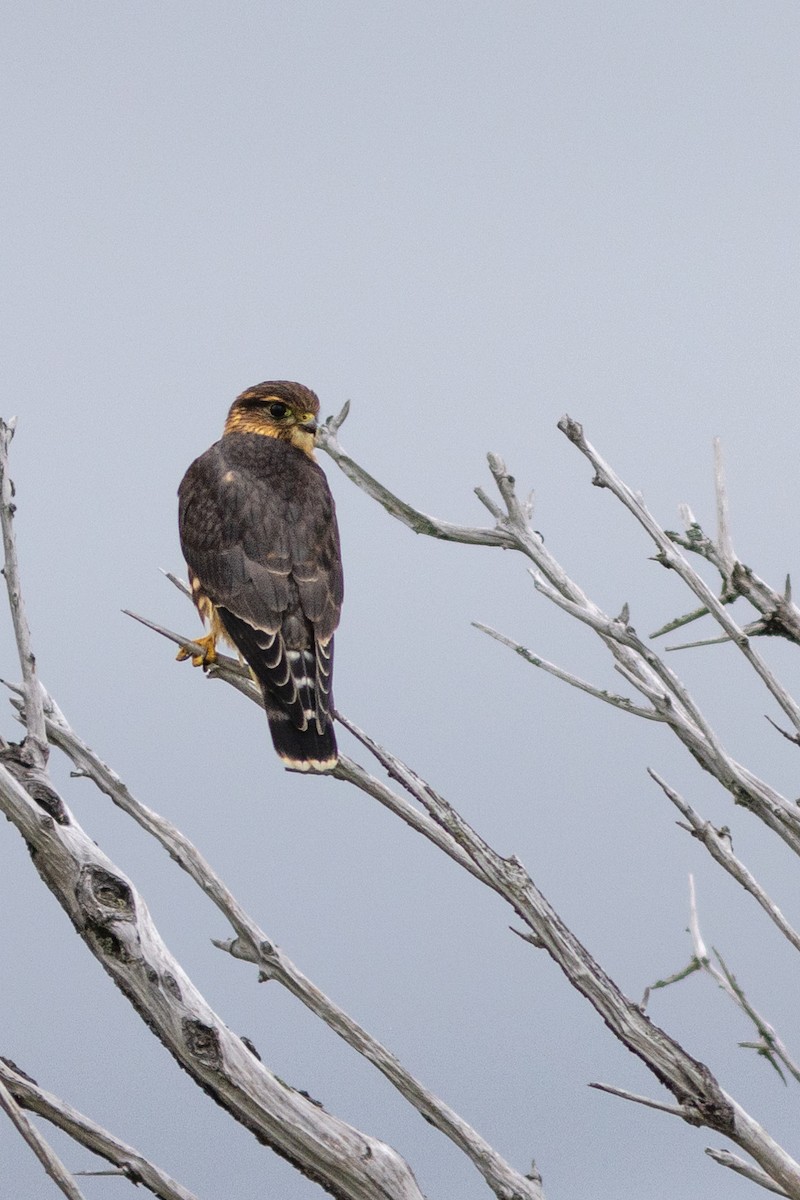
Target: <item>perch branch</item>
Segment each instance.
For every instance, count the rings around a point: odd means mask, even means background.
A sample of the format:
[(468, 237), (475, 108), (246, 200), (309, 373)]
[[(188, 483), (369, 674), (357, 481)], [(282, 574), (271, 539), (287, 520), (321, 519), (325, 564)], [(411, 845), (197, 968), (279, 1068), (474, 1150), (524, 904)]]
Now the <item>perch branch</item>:
[[(276, 980), (354, 1049), (374, 1065), (431, 1125), (443, 1132), (470, 1159), (497, 1196), (513, 1195), (522, 1200), (541, 1200), (541, 1190), (512, 1168), (480, 1135), (400, 1064), (397, 1058), (312, 983), (247, 914), (203, 856), (175, 826), (136, 799), (115, 772), (79, 739), (55, 704), (49, 697), (46, 711), (48, 736), (97, 787), (159, 842), (224, 915), (236, 933), (236, 943), (214, 943), (237, 956), (259, 966), (265, 978)], [(346, 778), (357, 764), (348, 764)], [(236, 675), (226, 679), (235, 685)]]

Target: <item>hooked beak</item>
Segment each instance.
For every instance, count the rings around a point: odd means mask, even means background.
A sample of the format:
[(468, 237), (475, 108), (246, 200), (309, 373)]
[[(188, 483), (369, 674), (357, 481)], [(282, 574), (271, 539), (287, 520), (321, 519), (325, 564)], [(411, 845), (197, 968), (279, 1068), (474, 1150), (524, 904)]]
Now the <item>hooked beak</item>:
[(305, 431), (308, 431), (309, 433), (316, 434), (318, 427), (318, 422), (314, 416), (310, 416), (305, 420), (299, 423), (299, 427)]

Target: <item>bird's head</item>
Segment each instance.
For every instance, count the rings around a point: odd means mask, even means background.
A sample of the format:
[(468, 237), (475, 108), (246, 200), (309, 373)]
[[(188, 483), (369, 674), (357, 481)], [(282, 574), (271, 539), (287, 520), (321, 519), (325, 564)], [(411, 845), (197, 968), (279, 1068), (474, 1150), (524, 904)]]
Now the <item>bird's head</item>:
[(234, 402), (227, 417), (224, 433), (253, 433), (287, 441), (312, 457), (319, 410), (319, 400), (314, 392), (299, 383), (286, 381), (273, 381), (258, 384), (244, 391)]

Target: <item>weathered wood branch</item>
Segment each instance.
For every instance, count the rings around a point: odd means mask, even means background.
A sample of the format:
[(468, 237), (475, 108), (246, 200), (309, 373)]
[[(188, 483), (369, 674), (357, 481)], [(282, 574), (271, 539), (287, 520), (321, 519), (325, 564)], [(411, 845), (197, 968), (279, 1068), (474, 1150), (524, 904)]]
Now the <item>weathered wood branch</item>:
[(753, 648), (748, 637), (733, 618), (726, 605), (722, 603), (679, 551), (664, 529), (656, 522), (641, 498), (624, 483), (586, 438), (581, 424), (566, 415), (558, 424), (564, 434), (590, 462), (595, 471), (594, 483), (609, 489), (645, 530), (656, 546), (658, 560), (676, 573), (715, 619), (733, 643), (737, 646), (795, 728), (800, 731), (800, 707), (776, 678), (761, 657)]
[(162, 941), (142, 897), (131, 882), (88, 837), (52, 788), (48, 797), (34, 797), (4, 763), (0, 761), (0, 808), (28, 843), (37, 871), (61, 904), (79, 935), (152, 1031), (203, 1090), (260, 1139), (340, 1200), (423, 1200), (411, 1171), (391, 1147), (349, 1126), (276, 1077), (216, 1015)]
[(19, 1106), (44, 1118), (86, 1149), (112, 1163), (131, 1182), (144, 1187), (161, 1200), (197, 1200), (196, 1195), (184, 1187), (134, 1149), (59, 1098), (45, 1090), (6, 1059), (0, 1058), (0, 1080)]
[(0, 1078), (0, 1106), (42, 1165), (47, 1175), (51, 1178), (67, 1200), (85, 1200), (72, 1175), (66, 1168), (44, 1137), (28, 1119), (22, 1110), (21, 1106), (1, 1076)]
[(9, 605), (22, 674), (25, 711), (25, 756), (41, 773), (46, 767), (48, 751), (41, 697), (29, 627), (23, 601), (22, 590), (13, 526), (15, 489), (9, 473), (8, 457), (9, 447), (16, 428), (15, 418), (6, 423), (0, 417), (0, 527), (2, 531), (4, 558), (3, 574), (6, 582)]
[[(233, 942), (215, 941), (217, 946), (259, 967), (263, 978), (277, 981), (329, 1026), (341, 1038), (376, 1067), (432, 1126), (440, 1130), (468, 1157), (497, 1196), (517, 1200), (542, 1200), (542, 1187), (511, 1167), (472, 1127), (409, 1072), (395, 1056), (309, 980), (274, 941), (249, 916), (200, 852), (175, 826), (136, 799), (117, 774), (77, 736), (54, 701), (48, 696), (45, 703), (46, 727), (49, 740), (66, 753), (79, 771), (89, 778), (125, 812), (160, 843), (225, 916), (237, 936)], [(219, 676), (236, 686), (240, 676), (222, 661)], [(339, 764), (345, 778), (349, 778), (357, 764)], [(254, 685), (246, 694), (258, 704), (262, 703)], [(184, 644), (178, 634), (170, 639)]]
[[(612, 655), (616, 670), (651, 703), (650, 719), (659, 720), (670, 728), (698, 763), (732, 794), (735, 802), (749, 809), (800, 856), (800, 813), (797, 806), (738, 762), (727, 751), (675, 672), (639, 637), (630, 622), (626, 605), (619, 618), (610, 617), (584, 593), (549, 551), (540, 535), (530, 527), (531, 505), (518, 499), (515, 481), (498, 454), (488, 454), (489, 467), (504, 506), (500, 507), (480, 492), (484, 505), (495, 515), (504, 548), (513, 548), (535, 564), (532, 573), (537, 590), (569, 615), (592, 628)], [(640, 500), (612, 471), (585, 439), (581, 425), (565, 416), (558, 425), (595, 466), (597, 481), (611, 490), (639, 520), (656, 543), (660, 558), (668, 554), (669, 562), (711, 611), (722, 610), (726, 631), (747, 641), (741, 630), (732, 624), (721, 604), (674, 546)], [(745, 648), (747, 655), (791, 719), (800, 710), (752, 649)], [(381, 486), (359, 468), (347, 476), (371, 495)], [(321, 436), (320, 444), (338, 463), (343, 453), (337, 437)], [(505, 643), (531, 662), (537, 657), (509, 638)], [(467, 530), (459, 526), (459, 541), (473, 540), (474, 544), (490, 544), (484, 537), (469, 539)], [(448, 538), (449, 523), (437, 520), (437, 537)], [(403, 523), (413, 525), (404, 501)], [(416, 531), (426, 532), (427, 516)], [(394, 516), (392, 506), (384, 506)]]
[[(690, 1056), (621, 993), (559, 919), (516, 858), (502, 859), (433, 790), (393, 756), (371, 745), (385, 769), (418, 799), (435, 821), (470, 858), (486, 884), (505, 897), (529, 929), (531, 943), (546, 948), (575, 988), (587, 997), (618, 1038), (673, 1092), (683, 1119), (721, 1131), (744, 1148), (788, 1195), (800, 1196), (800, 1167), (719, 1085), (705, 1066)], [(593, 627), (611, 651), (618, 670), (651, 702), (654, 712), (672, 727), (696, 759), (731, 791), (737, 801), (751, 807), (800, 854), (800, 825), (795, 807), (734, 760), (726, 752), (674, 673), (638, 638), (629, 623), (626, 605), (620, 618), (610, 620), (568, 577), (529, 525), (530, 508), (517, 500), (514, 481), (497, 455), (489, 455), (489, 464), (506, 511), (482, 496), (503, 535), (535, 564), (537, 587), (561, 607)], [(794, 725), (800, 718), (800, 710), (759, 659), (716, 598), (672, 546), (639, 499), (607, 467), (585, 440), (580, 426), (566, 417), (559, 427), (594, 461), (597, 482), (610, 487), (655, 539), (661, 559), (671, 566), (680, 559), (679, 573), (734, 639)], [(347, 475), (377, 499), (375, 480), (365, 481), (349, 459)], [(437, 521), (437, 536), (448, 536), (446, 523)], [(333, 458), (340, 462), (342, 452), (337, 438)], [(415, 528), (407, 511), (399, 518)]]
[[(517, 857), (503, 858), (488, 845), (441, 795), (396, 757), (349, 722), (345, 722), (393, 778), (420, 803), (433, 825), (418, 822), (415, 827), (458, 862), (467, 857), (469, 872), (507, 901), (529, 930), (533, 944), (546, 950), (575, 988), (590, 1002), (617, 1038), (642, 1061), (678, 1101), (677, 1112), (690, 1124), (707, 1127), (730, 1138), (749, 1154), (796, 1200), (800, 1200), (800, 1166), (724, 1091), (712, 1073), (644, 1014), (641, 1007), (626, 997), (554, 911)], [(375, 793), (371, 776), (362, 770), (351, 771), (348, 759), (333, 772), (371, 795)], [(392, 810), (403, 816), (397, 796)], [(168, 635), (180, 643), (180, 635)]]
[(800, 950), (800, 935), (785, 918), (781, 910), (771, 899), (752, 874), (733, 852), (728, 829), (716, 829), (709, 821), (703, 819), (689, 803), (652, 769), (647, 772), (686, 819), (687, 824), (677, 823), (704, 845), (714, 860), (752, 896), (783, 935), (796, 950)]
[(772, 1193), (784, 1197), (790, 1195), (784, 1189), (774, 1183), (765, 1172), (726, 1150), (707, 1148), (705, 1153), (717, 1163), (730, 1169), (736, 1173)]
[(12, 522), (13, 506), (6, 454), (13, 427), (0, 422), (0, 501), (7, 582), (23, 676), (23, 721), (28, 735), (20, 747), (0, 742), (0, 809), (24, 837), (38, 873), (64, 909), (82, 939), (152, 1031), (206, 1093), (261, 1140), (340, 1200), (423, 1200), (411, 1170), (399, 1154), (384, 1143), (355, 1129), (276, 1077), (216, 1015), (163, 942), (137, 889), (80, 827), (46, 775), (48, 749), (43, 692), (37, 680), (19, 579)]
[(462, 526), (437, 519), (419, 511), (400, 499), (380, 483), (344, 452), (338, 440), (338, 430), (349, 409), (347, 404), (337, 418), (329, 418), (327, 422), (319, 427), (316, 442), (334, 460), (347, 477), (391, 514), (414, 532), (443, 540), (472, 544), (509, 547), (513, 544), (500, 529)]
[[(720, 438), (714, 440), (715, 488), (717, 519), (717, 539), (710, 538), (695, 519), (688, 505), (681, 505), (680, 509), (685, 528), (685, 534), (665, 531), (668, 538), (682, 548), (705, 559), (718, 571), (722, 582), (720, 603), (727, 604), (739, 597), (745, 598), (761, 614), (759, 620), (743, 628), (749, 636), (781, 636), (800, 645), (800, 609), (793, 603), (788, 576), (782, 594), (772, 588), (738, 558), (733, 547), (729, 514), (729, 508)], [(707, 614), (709, 610), (704, 607), (664, 627), (659, 634)]]

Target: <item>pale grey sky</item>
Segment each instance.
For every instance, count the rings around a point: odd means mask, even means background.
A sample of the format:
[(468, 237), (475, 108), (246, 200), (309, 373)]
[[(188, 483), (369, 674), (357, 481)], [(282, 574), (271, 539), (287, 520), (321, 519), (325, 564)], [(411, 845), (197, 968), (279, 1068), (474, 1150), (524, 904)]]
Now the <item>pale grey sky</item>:
[[(158, 568), (181, 570), (174, 492), (187, 463), (217, 437), (232, 397), (260, 379), (296, 378), (318, 391), (325, 414), (353, 401), (341, 440), (366, 468), (419, 507), (467, 524), (484, 520), (471, 488), (488, 484), (485, 451), (497, 450), (537, 501), (535, 524), (576, 579), (612, 613), (627, 603), (641, 633), (692, 606), (554, 426), (565, 410), (669, 526), (684, 499), (711, 523), (711, 437), (725, 439), (737, 548), (775, 584), (796, 567), (799, 8), (790, 2), (408, 2), (54, 3), (7, 6), (3, 17), (5, 415), (20, 418), (13, 459), (23, 575), (41, 675), (75, 726), (142, 798), (192, 836), (255, 917), (303, 969), (520, 1168), (535, 1154), (550, 1198), (742, 1197), (752, 1190), (703, 1156), (709, 1135), (586, 1089), (593, 1078), (657, 1095), (656, 1085), (549, 963), (508, 932), (509, 913), (385, 813), (333, 781), (285, 776), (256, 709), (172, 660), (171, 648), (121, 615), (123, 606), (192, 632), (198, 623)], [(598, 649), (534, 594), (523, 564), (504, 554), (418, 540), (364, 498), (323, 458), (339, 508), (348, 589), (335, 676), (338, 706), (432, 781), (501, 852), (516, 852), (577, 934), (631, 996), (687, 961), (687, 871), (696, 872), (705, 928), (789, 1041), (797, 1026), (796, 984), (777, 938), (680, 830), (644, 771), (653, 765), (714, 821), (736, 823), (737, 847), (796, 921), (796, 868), (655, 728), (643, 728), (538, 674), (469, 626), (478, 618), (608, 687), (616, 681)], [(197, 1094), (82, 947), (9, 826), (1, 829), (2, 1054), (157, 1161), (206, 1200), (248, 1195), (297, 1200), (322, 1195)], [(141, 889), (166, 940), (230, 1027), (251, 1037), (271, 1069), (406, 1155), (430, 1200), (475, 1200), (488, 1194), (478, 1176), (371, 1070), (288, 999), (209, 945), (226, 928), (157, 847), (59, 763), (56, 773), (79, 821)], [(651, 1015), (715, 1070), (723, 1084), (797, 1154), (795, 1095), (736, 1046), (751, 1030), (698, 979), (653, 999)], [(676, 664), (739, 759), (794, 795), (797, 756), (762, 720), (769, 706), (728, 647), (683, 655)], [(0, 1123), (0, 1196), (50, 1200), (55, 1190), (9, 1126)], [(84, 1181), (87, 1198), (123, 1195), (124, 1182)], [(5, 622), (1, 676), (18, 673)], [(792, 685), (794, 658), (766, 646)], [(54, 1138), (73, 1168), (87, 1157)]]

